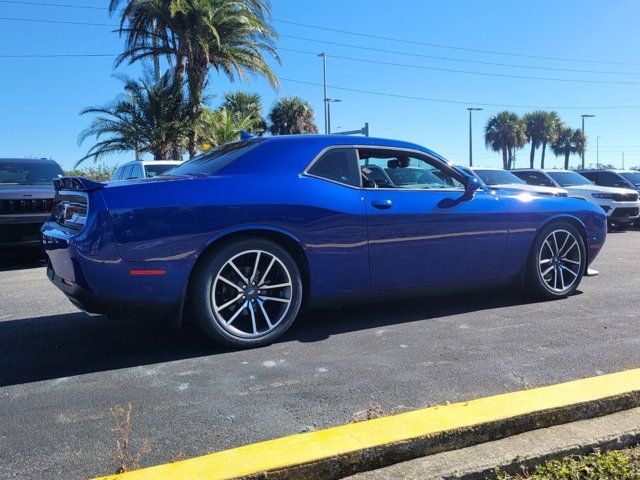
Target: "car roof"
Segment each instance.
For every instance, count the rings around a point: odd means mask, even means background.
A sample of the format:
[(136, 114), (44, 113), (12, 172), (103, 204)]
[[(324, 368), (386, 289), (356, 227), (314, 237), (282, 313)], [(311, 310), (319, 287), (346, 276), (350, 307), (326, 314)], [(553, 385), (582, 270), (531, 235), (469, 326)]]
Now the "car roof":
[(119, 165), (119, 167), (135, 164), (139, 164), (143, 166), (148, 165), (177, 165), (183, 163), (182, 161), (172, 160), (153, 160), (147, 161), (137, 160), (133, 160)]
[(58, 164), (54, 160), (45, 158), (36, 158), (38, 159), (30, 158), (0, 158), (0, 162), (5, 163), (11, 163), (15, 162), (26, 163), (45, 163)]
[(493, 171), (498, 170), (508, 172), (510, 172), (510, 170), (506, 170), (502, 168), (498, 167), (477, 167), (473, 166), (475, 167), (464, 167), (475, 171), (478, 170), (480, 171), (485, 170), (491, 170)]

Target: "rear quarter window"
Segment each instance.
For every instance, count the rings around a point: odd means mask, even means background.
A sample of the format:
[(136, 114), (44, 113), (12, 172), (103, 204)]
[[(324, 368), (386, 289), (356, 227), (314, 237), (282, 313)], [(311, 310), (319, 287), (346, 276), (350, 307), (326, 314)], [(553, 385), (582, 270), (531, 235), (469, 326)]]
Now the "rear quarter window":
[(217, 173), (225, 167), (229, 165), (252, 149), (258, 144), (260, 140), (251, 140), (249, 141), (243, 141), (235, 142), (223, 145), (185, 162), (181, 165), (168, 172), (172, 175), (211, 174)]

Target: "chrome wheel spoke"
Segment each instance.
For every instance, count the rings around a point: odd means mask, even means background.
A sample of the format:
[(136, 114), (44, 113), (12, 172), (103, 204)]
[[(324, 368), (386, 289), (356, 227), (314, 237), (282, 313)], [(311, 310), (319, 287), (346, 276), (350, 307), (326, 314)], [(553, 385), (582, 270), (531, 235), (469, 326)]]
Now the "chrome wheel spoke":
[(564, 257), (560, 259), (563, 261), (561, 262), (567, 262), (576, 265), (580, 265), (581, 263), (577, 261)]
[(274, 297), (260, 296), (259, 298), (263, 300), (264, 301), (272, 301), (286, 303), (290, 303), (291, 300), (289, 299)]
[(576, 240), (574, 238), (573, 242), (568, 249), (560, 254), (561, 257), (565, 257), (572, 249), (578, 245)]
[(245, 301), (242, 306), (238, 309), (230, 319), (226, 321), (226, 325), (228, 326), (232, 324), (235, 319), (247, 308), (248, 302)]
[(258, 303), (263, 315), (265, 320), (270, 328), (273, 328), (273, 324), (272, 324), (269, 316), (264, 307), (264, 302), (262, 299), (258, 299)]
[(562, 268), (558, 267), (558, 275), (560, 279), (561, 285), (561, 289), (564, 290), (565, 288), (565, 284), (564, 279), (563, 272)]
[(225, 283), (236, 289), (237, 291), (241, 292), (244, 290), (228, 279), (222, 276), (223, 275), (218, 275), (216, 278), (216, 280), (220, 280)]
[(244, 275), (238, 268), (233, 261), (234, 260), (232, 260), (227, 263), (232, 267), (232, 268), (239, 276), (244, 283), (249, 283), (249, 281)]
[(574, 272), (570, 269), (567, 267), (563, 265), (561, 265), (561, 269), (570, 273), (575, 277), (579, 276), (578, 275), (578, 274)]
[(272, 268), (274, 263), (275, 263), (275, 257), (272, 257), (272, 258), (267, 268), (263, 274), (261, 280), (260, 278), (259, 284), (263, 284), (265, 281)]
[(219, 312), (230, 306), (235, 303), (242, 298), (242, 294), (238, 294), (237, 296), (220, 306), (216, 308), (216, 311)]
[(554, 270), (555, 267), (553, 265), (549, 267), (543, 272), (542, 273), (543, 278), (545, 276), (553, 270)]
[(261, 252), (257, 252), (256, 256), (256, 260), (254, 266), (251, 276), (250, 280), (251, 282), (255, 282), (255, 277), (258, 269), (259, 261), (260, 263)]
[(269, 289), (273, 289), (282, 288), (291, 287), (291, 284), (289, 283), (283, 283), (279, 284), (275, 284), (271, 285), (268, 284), (264, 284), (258, 287), (262, 290)]
[(249, 308), (250, 313), (251, 317), (253, 332), (254, 335), (258, 333), (257, 329), (255, 313), (255, 306), (252, 304)]

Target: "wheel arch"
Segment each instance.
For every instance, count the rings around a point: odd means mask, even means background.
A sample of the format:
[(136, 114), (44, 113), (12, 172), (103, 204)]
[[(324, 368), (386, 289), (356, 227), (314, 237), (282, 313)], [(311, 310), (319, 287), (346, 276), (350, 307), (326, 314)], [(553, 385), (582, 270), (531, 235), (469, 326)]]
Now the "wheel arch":
[(289, 232), (274, 227), (254, 226), (249, 226), (231, 231), (227, 231), (217, 235), (211, 239), (205, 245), (197, 254), (197, 258), (192, 268), (186, 283), (180, 308), (180, 316), (177, 322), (179, 328), (182, 324), (186, 305), (185, 304), (189, 294), (189, 287), (192, 282), (193, 275), (204, 261), (218, 249), (227, 244), (236, 241), (247, 238), (260, 238), (270, 240), (284, 248), (293, 258), (301, 273), (303, 286), (303, 305), (306, 300), (309, 291), (310, 279), (310, 271), (308, 259), (305, 250), (301, 241)]

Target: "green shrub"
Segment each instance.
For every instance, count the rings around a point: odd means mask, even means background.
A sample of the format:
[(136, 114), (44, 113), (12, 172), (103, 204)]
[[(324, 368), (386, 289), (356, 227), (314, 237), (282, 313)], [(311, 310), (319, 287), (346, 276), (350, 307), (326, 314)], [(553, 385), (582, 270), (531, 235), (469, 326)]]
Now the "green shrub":
[(100, 165), (67, 171), (64, 173), (69, 176), (79, 176), (87, 178), (96, 181), (106, 181), (110, 180), (116, 170), (117, 166), (108, 166), (104, 164), (100, 164)]
[(500, 480), (640, 480), (640, 457), (638, 448), (619, 451), (612, 451), (604, 453), (597, 451), (591, 455), (583, 456), (571, 456), (558, 460), (550, 461), (535, 468), (534, 472), (515, 476), (509, 475), (503, 472), (498, 472), (496, 477)]

